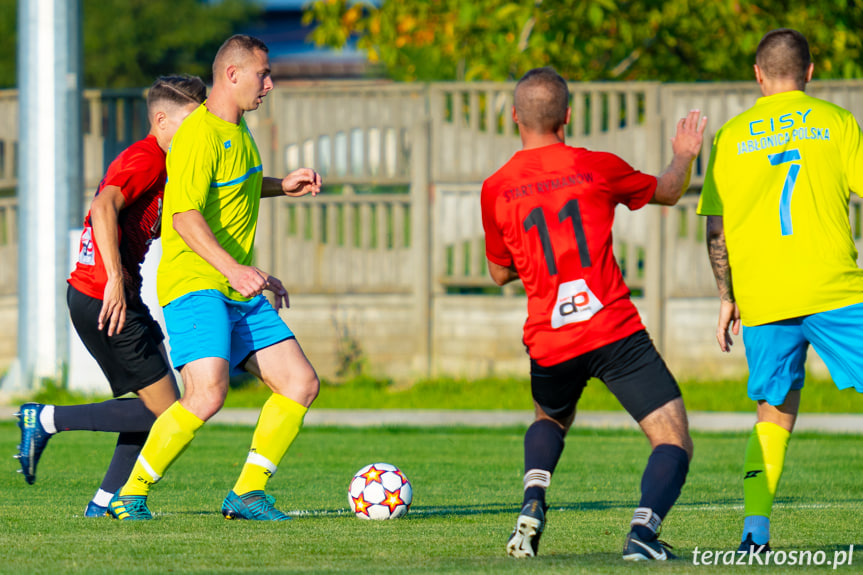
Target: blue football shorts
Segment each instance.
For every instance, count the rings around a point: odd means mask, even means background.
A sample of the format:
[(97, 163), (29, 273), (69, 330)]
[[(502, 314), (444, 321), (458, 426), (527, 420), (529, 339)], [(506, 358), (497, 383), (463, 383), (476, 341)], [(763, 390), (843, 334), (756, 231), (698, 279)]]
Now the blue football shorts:
[(783, 403), (789, 391), (803, 389), (805, 376), (805, 362), (809, 344), (814, 348), (827, 367), (837, 388), (844, 389), (853, 386), (857, 391), (863, 393), (863, 349), (860, 344), (863, 339), (863, 303), (818, 313), (752, 327), (743, 326), (743, 337), (749, 370), (748, 395), (753, 400), (766, 400), (770, 405), (777, 406)]
[(173, 363), (178, 370), (191, 361), (211, 357), (218, 357), (228, 361), (232, 376), (243, 373), (245, 361), (255, 352), (293, 337), (293, 333), (280, 317), (277, 312), (263, 295), (259, 295), (248, 301), (235, 301), (216, 290), (202, 290), (186, 294), (169, 303), (163, 310), (171, 348), (170, 352)]

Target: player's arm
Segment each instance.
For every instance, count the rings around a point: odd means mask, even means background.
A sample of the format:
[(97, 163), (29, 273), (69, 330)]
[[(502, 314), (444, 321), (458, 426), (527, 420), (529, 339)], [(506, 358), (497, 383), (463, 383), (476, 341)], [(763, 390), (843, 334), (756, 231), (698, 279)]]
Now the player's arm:
[(723, 216), (708, 215), (706, 230), (708, 253), (713, 273), (719, 290), (720, 302), (720, 311), (716, 334), (721, 351), (728, 352), (732, 344), (731, 333), (738, 336), (740, 329), (740, 313), (735, 300), (732, 281), (731, 271), (724, 231)]
[(126, 304), (119, 244), (119, 213), (125, 205), (125, 198), (120, 187), (109, 185), (103, 188), (95, 197), (91, 205), (90, 214), (94, 240), (98, 248), (105, 268), (107, 279), (104, 291), (103, 301), (98, 320), (98, 327), (101, 331), (107, 325), (109, 337), (121, 332), (125, 323)]
[(691, 174), (692, 163), (700, 152), (707, 120), (706, 116), (700, 119), (700, 110), (693, 110), (678, 122), (675, 136), (672, 139), (673, 158), (669, 166), (658, 178), (657, 187), (650, 203), (665, 205), (675, 205), (688, 188)]
[(320, 174), (309, 168), (302, 168), (292, 172), (283, 179), (268, 177), (264, 177), (262, 183), (261, 197), (277, 197), (282, 196), (299, 197), (310, 193), (314, 196), (320, 193), (322, 181)]
[(232, 287), (245, 297), (252, 297), (261, 293), (265, 289), (272, 291), (276, 298), (276, 309), (289, 306), (288, 295), (281, 281), (254, 266), (246, 266), (239, 263), (221, 246), (203, 215), (196, 209), (173, 214), (172, 221), (174, 229), (187, 245), (192, 250), (227, 278)]
[[(481, 194), (481, 216), (485, 237), (486, 254), (490, 276), (499, 287), (520, 278), (504, 240), (503, 235), (496, 220), (495, 207), (498, 186), (486, 180), (483, 184)], [(508, 262), (510, 265), (501, 265)]]
[(488, 264), (489, 272), (492, 278), (499, 287), (520, 278), (513, 264), (507, 267), (497, 264), (490, 260), (488, 260)]

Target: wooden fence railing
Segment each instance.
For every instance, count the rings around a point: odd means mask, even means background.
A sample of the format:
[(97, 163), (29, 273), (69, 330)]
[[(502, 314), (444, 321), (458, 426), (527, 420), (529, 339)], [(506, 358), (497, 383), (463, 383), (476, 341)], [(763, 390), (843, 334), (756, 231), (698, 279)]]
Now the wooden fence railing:
[(18, 266), (17, 223), (17, 198), (0, 198), (0, 263), (0, 296), (13, 294), (17, 293)]
[[(520, 140), (511, 116), (513, 84), (484, 83), (396, 84), (374, 82), (328, 83), (277, 86), (258, 111), (246, 116), (260, 148), (267, 174), (283, 174), (299, 166), (312, 166), (325, 176), (325, 192), (317, 197), (264, 203), (256, 248), (261, 266), (282, 278), (296, 294), (399, 294), (415, 298), (417, 321), (427, 321), (430, 298), (463, 293), (500, 293), (487, 276), (479, 204), (480, 183), (519, 149)], [(691, 183), (694, 192), (700, 189), (713, 135), (727, 119), (751, 106), (759, 95), (755, 83), (680, 84), (636, 83), (572, 83), (572, 120), (567, 129), (568, 144), (615, 152), (640, 170), (658, 174), (671, 158), (670, 138), (677, 120), (692, 108), (700, 108), (709, 118), (709, 131)], [(694, 194), (672, 208), (650, 207), (635, 213), (619, 208), (615, 226), (615, 247), (629, 286), (643, 298), (661, 342), (661, 319), (666, 299), (713, 296), (715, 288), (705, 253), (703, 219), (696, 216)], [(82, 108), (86, 193), (92, 194), (108, 162), (124, 147), (147, 132), (143, 90), (119, 92), (86, 91)], [(0, 294), (16, 293), (17, 241), (15, 199), (1, 196), (16, 187), (17, 93), (0, 92)], [(863, 119), (863, 81), (812, 83), (809, 93), (840, 104)], [(850, 214), (856, 239), (861, 239), (861, 204), (855, 200)], [(518, 289), (508, 288), (504, 294), (518, 294)]]

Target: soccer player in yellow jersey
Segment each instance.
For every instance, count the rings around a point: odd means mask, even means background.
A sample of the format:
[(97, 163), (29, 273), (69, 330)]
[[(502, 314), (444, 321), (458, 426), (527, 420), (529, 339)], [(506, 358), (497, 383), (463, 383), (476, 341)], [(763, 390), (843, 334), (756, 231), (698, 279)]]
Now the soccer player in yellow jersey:
[[(191, 442), (197, 430), (223, 406), (232, 372), (247, 371), (261, 378), (274, 392), (263, 406), (241, 474), (222, 504), (222, 513), (227, 519), (285, 520), (290, 518), (275, 507), (263, 490), (297, 435), (309, 406), (318, 395), (318, 377), (293, 335), (275, 310), (289, 303), (287, 293), (280, 280), (253, 266), (253, 248), (260, 197), (316, 195), (320, 190), (320, 177), (311, 169), (296, 170), (283, 179), (263, 178), (260, 155), (242, 115), (257, 108), (273, 86), (266, 44), (255, 38), (239, 34), (228, 39), (218, 51), (213, 65), (214, 81), (210, 97), (187, 118), (188, 123), (175, 134), (168, 157), (162, 228), (163, 254), (157, 277), (157, 289), (170, 339), (172, 360), (183, 377), (184, 395), (157, 418), (128, 480), (109, 504), (109, 514), (118, 519), (151, 519), (146, 500), (151, 487)], [(275, 294), (276, 309), (261, 295), (265, 289)]]
[(863, 135), (853, 115), (843, 108), (806, 95), (803, 90), (814, 74), (806, 38), (796, 30), (778, 29), (765, 34), (757, 49), (754, 73), (763, 95), (750, 110), (728, 121), (716, 135), (697, 212), (707, 216), (708, 251), (719, 290), (720, 310), (716, 336), (721, 350), (728, 352), (741, 326), (749, 370), (748, 396), (757, 402), (757, 421), (746, 448), (744, 467), (744, 524), (740, 552), (759, 552), (769, 550), (769, 519), (789, 440), (797, 415), (804, 381), (806, 352), (811, 343), (825, 363), (839, 389), (853, 387), (863, 393), (863, 353), (859, 352), (863, 334), (863, 270), (859, 269), (848, 216), (850, 191), (859, 195), (863, 189)]

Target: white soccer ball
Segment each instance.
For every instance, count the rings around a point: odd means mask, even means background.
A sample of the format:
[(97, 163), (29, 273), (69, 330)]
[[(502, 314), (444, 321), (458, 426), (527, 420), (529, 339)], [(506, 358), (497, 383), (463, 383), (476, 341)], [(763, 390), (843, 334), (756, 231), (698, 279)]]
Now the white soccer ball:
[(412, 499), (412, 487), (406, 476), (396, 466), (385, 463), (375, 463), (362, 468), (353, 477), (348, 488), (348, 498), (351, 509), (358, 518), (378, 520), (394, 519), (402, 517), (408, 512)]

